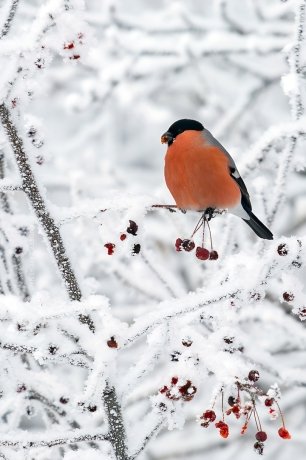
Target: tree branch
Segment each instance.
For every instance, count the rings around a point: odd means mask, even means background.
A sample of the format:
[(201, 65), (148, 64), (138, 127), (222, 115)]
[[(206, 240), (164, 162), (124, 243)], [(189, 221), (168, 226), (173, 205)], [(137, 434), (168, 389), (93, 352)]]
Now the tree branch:
[(115, 453), (117, 460), (128, 460), (127, 449), (126, 444), (125, 433), (125, 429), (120, 405), (116, 394), (114, 388), (109, 386), (107, 381), (103, 394), (103, 400), (109, 426), (109, 430), (108, 435), (110, 441), (114, 448)]
[(20, 0), (12, 0), (12, 2), (8, 16), (6, 22), (5, 22), (1, 32), (0, 35), (0, 39), (2, 39), (8, 32), (10, 28), (11, 24), (16, 12), (19, 1)]
[[(74, 444), (80, 442), (103, 441), (109, 441), (109, 436), (106, 434), (97, 433), (91, 434), (87, 433), (88, 432), (75, 436), (70, 437), (68, 436), (62, 437), (58, 436), (48, 439), (50, 440), (42, 439), (35, 439), (34, 437), (32, 441), (27, 440), (3, 439), (0, 438), (0, 446), (27, 449), (43, 447), (50, 447), (68, 444)], [(16, 435), (13, 436), (16, 438)]]

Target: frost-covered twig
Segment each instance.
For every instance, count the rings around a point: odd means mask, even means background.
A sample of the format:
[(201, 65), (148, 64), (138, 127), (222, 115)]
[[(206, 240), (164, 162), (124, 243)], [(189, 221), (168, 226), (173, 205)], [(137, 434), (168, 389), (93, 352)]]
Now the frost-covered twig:
[(12, 0), (10, 10), (7, 18), (4, 24), (0, 34), (0, 39), (2, 39), (8, 32), (15, 15), (19, 1), (20, 0)]
[(108, 383), (106, 383), (106, 386), (103, 392), (103, 399), (105, 411), (107, 416), (108, 426), (108, 437), (112, 445), (113, 445), (116, 457), (117, 460), (128, 460), (127, 451), (125, 430), (120, 404), (114, 388), (110, 387)]
[(82, 442), (103, 441), (109, 441), (109, 436), (98, 431), (94, 433), (88, 433), (88, 431), (81, 430), (84, 431), (80, 434), (74, 434), (78, 432), (76, 431), (72, 432), (62, 436), (59, 435), (51, 437), (52, 436), (46, 436), (42, 439), (38, 437), (37, 438), (33, 437), (31, 441), (27, 435), (27, 439), (21, 440), (16, 439), (17, 435), (11, 438), (0, 438), (0, 446), (7, 447), (17, 448), (22, 449), (30, 449), (35, 448), (46, 447), (50, 448), (56, 446), (65, 445), (69, 445)]
[(133, 454), (128, 457), (128, 460), (135, 460), (141, 453), (146, 447), (149, 442), (156, 436), (163, 427), (165, 422), (165, 421), (162, 417), (158, 422), (153, 428), (144, 438), (142, 441), (141, 445)]
[(23, 191), (25, 192), (33, 208), (38, 219), (44, 230), (66, 287), (68, 294), (71, 300), (81, 300), (81, 294), (80, 288), (65, 249), (61, 235), (53, 217), (50, 214), (47, 208), (34, 176), (21, 139), (18, 134), (7, 107), (3, 102), (0, 106), (0, 118), (9, 140), (16, 159), (21, 178)]

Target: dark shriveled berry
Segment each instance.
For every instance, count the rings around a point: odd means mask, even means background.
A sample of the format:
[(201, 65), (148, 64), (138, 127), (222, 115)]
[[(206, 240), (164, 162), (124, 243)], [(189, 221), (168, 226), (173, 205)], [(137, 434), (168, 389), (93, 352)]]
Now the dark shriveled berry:
[(248, 375), (248, 379), (253, 382), (255, 382), (259, 380), (259, 372), (256, 370), (251, 370)]
[(132, 255), (136, 255), (140, 253), (141, 247), (142, 246), (138, 243), (136, 244), (134, 244), (132, 251)]
[(108, 347), (111, 348), (118, 348), (118, 344), (113, 335), (107, 342)]
[(182, 345), (186, 347), (190, 347), (192, 345), (193, 341), (190, 339), (183, 339), (182, 341)]
[(218, 252), (214, 250), (212, 250), (211, 252), (210, 250), (209, 259), (210, 260), (217, 260), (219, 257)]
[(87, 408), (88, 411), (91, 412), (95, 412), (97, 410), (97, 406), (95, 405), (89, 405)]
[(129, 220), (129, 225), (126, 230), (127, 232), (128, 233), (133, 235), (134, 236), (138, 235), (137, 234), (138, 228), (138, 226), (135, 221)]
[(69, 398), (63, 397), (62, 395), (59, 400), (61, 404), (67, 404), (69, 402)]
[(288, 254), (289, 250), (287, 244), (283, 243), (278, 246), (277, 251), (280, 256), (284, 256)]
[(231, 396), (228, 398), (228, 403), (232, 408), (236, 403), (237, 405), (237, 399), (235, 397)]
[(290, 301), (294, 300), (294, 294), (290, 292), (284, 292), (283, 294), (283, 298), (286, 302), (290, 302)]
[(182, 242), (182, 247), (186, 252), (190, 252), (191, 251), (195, 248), (195, 244), (192, 240), (186, 239), (185, 238)]
[(263, 453), (264, 448), (264, 444), (262, 442), (256, 441), (258, 442), (255, 442), (254, 446), (254, 450), (260, 455), (264, 454)]

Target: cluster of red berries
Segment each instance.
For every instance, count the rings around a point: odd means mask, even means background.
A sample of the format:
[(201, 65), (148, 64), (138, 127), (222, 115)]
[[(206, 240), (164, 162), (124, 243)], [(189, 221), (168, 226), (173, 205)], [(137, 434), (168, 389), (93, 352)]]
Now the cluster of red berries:
[[(282, 425), (278, 431), (279, 436), (284, 439), (291, 439), (291, 435), (285, 427), (284, 418), (276, 398), (265, 395), (261, 388), (255, 385), (260, 376), (258, 370), (251, 370), (245, 380), (241, 382), (235, 382), (237, 389), (237, 397), (231, 396), (228, 399), (229, 408), (224, 411), (224, 399), (223, 389), (221, 390), (222, 402), (222, 416), (221, 420), (215, 423), (217, 416), (213, 409), (216, 402), (216, 398), (211, 409), (207, 409), (200, 417), (201, 425), (206, 429), (212, 422), (218, 430), (221, 437), (226, 438), (229, 436), (229, 427), (225, 420), (225, 416), (234, 415), (238, 420), (241, 416), (245, 418), (241, 431), (241, 436), (245, 433), (248, 427), (249, 421), (253, 415), (257, 429), (255, 436), (256, 440), (254, 447), (255, 451), (261, 455), (264, 449), (264, 443), (268, 438), (267, 433), (263, 431), (256, 405), (255, 397), (259, 397), (266, 396), (264, 403), (269, 410), (270, 415), (274, 416), (278, 410), (282, 420)], [(241, 394), (242, 392), (247, 393), (251, 400), (242, 405)]]
[[(125, 241), (127, 237), (127, 233), (136, 236), (138, 230), (138, 226), (135, 221), (129, 220), (129, 224), (127, 228), (126, 229), (126, 233), (121, 233), (120, 235), (120, 239), (121, 241)], [(113, 243), (109, 242), (105, 244), (104, 245), (104, 246), (107, 250), (108, 255), (113, 255), (115, 250), (116, 245)], [(141, 244), (137, 243), (133, 245), (132, 254), (133, 255), (139, 254), (141, 249)]]
[(84, 35), (83, 33), (79, 33), (76, 41), (73, 40), (69, 42), (64, 43), (63, 49), (66, 50), (71, 51), (72, 53), (69, 57), (70, 60), (76, 60), (80, 59), (80, 54), (78, 54), (75, 50), (76, 47), (83, 44), (83, 40)]
[[(210, 251), (203, 247), (200, 246), (196, 247), (196, 257), (201, 260), (217, 260), (219, 256), (217, 251), (213, 250)], [(195, 244), (192, 240), (188, 239), (185, 239), (177, 238), (175, 244), (176, 251), (179, 252), (183, 250), (187, 252), (189, 252), (195, 249)]]
[(178, 385), (179, 380), (178, 377), (172, 377), (171, 381), (170, 386), (165, 386), (159, 390), (160, 393), (165, 395), (168, 399), (176, 401), (181, 400), (186, 402), (192, 400), (194, 396), (198, 389), (188, 379), (184, 385)]

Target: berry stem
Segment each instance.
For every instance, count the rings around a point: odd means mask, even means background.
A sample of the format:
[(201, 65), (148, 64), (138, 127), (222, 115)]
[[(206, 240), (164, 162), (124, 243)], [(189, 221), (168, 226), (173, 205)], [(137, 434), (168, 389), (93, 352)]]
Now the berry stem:
[(222, 419), (224, 423), (224, 417), (225, 419), (224, 414), (224, 394), (223, 389), (222, 387), (221, 394), (221, 399), (222, 415)]
[(205, 232), (206, 218), (205, 214), (203, 214), (203, 225), (202, 240), (202, 248), (204, 248), (204, 236)]
[(213, 250), (212, 235), (209, 222), (205, 216), (205, 220), (207, 223), (208, 228), (209, 232), (210, 240), (210, 246), (212, 252)]
[(283, 414), (278, 403), (276, 399), (274, 399), (274, 401), (278, 408), (282, 421), (283, 427), (286, 428)]
[(255, 401), (253, 400), (254, 416), (257, 428), (258, 431), (262, 431), (262, 428), (259, 416), (255, 405)]
[(197, 223), (193, 232), (190, 238), (191, 239), (192, 239), (196, 232), (200, 229), (203, 224), (203, 215), (202, 215)]

